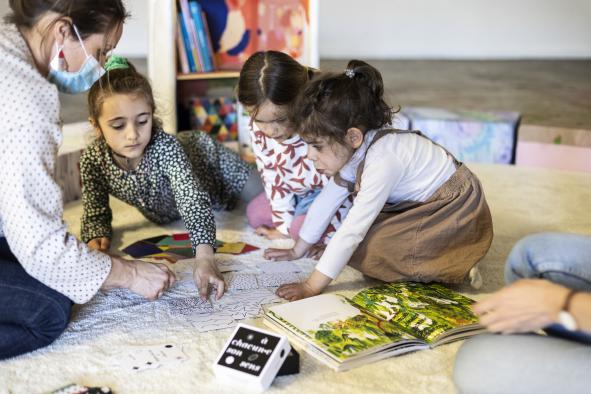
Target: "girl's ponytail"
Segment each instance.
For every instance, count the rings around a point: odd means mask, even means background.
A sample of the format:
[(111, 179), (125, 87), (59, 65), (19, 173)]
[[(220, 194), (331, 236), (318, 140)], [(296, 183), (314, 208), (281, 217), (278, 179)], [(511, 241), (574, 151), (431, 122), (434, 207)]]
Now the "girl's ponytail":
[(352, 77), (352, 79), (367, 86), (374, 97), (379, 100), (384, 95), (384, 88), (382, 76), (377, 69), (365, 62), (360, 60), (350, 60), (345, 71), (345, 74), (349, 73)]
[(384, 99), (384, 86), (382, 77), (378, 70), (365, 62), (358, 60), (350, 60), (344, 72), (340, 73), (324, 73), (309, 82), (298, 97), (291, 114), (292, 122), (304, 138), (312, 138), (318, 136), (327, 137), (331, 140), (342, 143), (349, 128), (355, 127), (365, 132), (369, 130), (381, 128), (391, 124), (394, 112)]

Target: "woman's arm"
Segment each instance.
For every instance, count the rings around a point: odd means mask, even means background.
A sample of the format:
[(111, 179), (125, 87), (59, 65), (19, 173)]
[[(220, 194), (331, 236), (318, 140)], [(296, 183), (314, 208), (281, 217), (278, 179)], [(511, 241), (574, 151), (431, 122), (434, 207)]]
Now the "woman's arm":
[(164, 264), (155, 264), (137, 260), (127, 260), (116, 257), (111, 257), (111, 269), (101, 288), (105, 290), (116, 288), (126, 288), (133, 292), (151, 300), (159, 298), (176, 280), (174, 273)]
[[(483, 301), (476, 303), (473, 307), (474, 312), (480, 316), (480, 322), (490, 331), (508, 334), (534, 331), (554, 323), (559, 323), (558, 316), (562, 309), (566, 297), (570, 289), (543, 279), (523, 279), (509, 285), (495, 293)], [(591, 332), (591, 293), (578, 293), (572, 298), (569, 312), (573, 315), (580, 329)]]

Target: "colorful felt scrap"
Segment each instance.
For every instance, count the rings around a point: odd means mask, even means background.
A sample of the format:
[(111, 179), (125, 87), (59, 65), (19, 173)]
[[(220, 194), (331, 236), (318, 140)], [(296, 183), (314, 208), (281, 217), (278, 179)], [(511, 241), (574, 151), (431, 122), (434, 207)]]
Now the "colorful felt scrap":
[[(121, 250), (134, 258), (144, 258), (163, 259), (173, 263), (181, 259), (189, 258), (194, 256), (191, 241), (188, 233), (178, 233), (171, 236), (167, 235), (163, 235), (138, 241)], [(238, 255), (248, 253), (259, 249), (258, 247), (242, 242), (225, 242), (220, 240), (216, 240), (216, 252), (218, 253)]]

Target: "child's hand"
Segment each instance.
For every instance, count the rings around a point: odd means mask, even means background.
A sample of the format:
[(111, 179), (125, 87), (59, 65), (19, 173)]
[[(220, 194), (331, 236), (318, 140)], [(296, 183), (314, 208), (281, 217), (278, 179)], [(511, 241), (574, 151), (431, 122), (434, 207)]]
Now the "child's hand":
[(320, 291), (315, 291), (306, 281), (301, 283), (295, 283), (285, 284), (279, 287), (276, 293), (278, 296), (289, 301), (295, 301), (301, 299), (311, 297), (320, 294)]
[(91, 240), (87, 243), (88, 247), (93, 250), (106, 251), (108, 251), (110, 247), (110, 239), (106, 237), (101, 237), (99, 238), (95, 238)]
[(325, 244), (320, 243), (315, 245), (310, 248), (307, 254), (307, 257), (317, 260), (319, 260), (321, 256), (322, 256), (326, 248)]
[(199, 293), (201, 299), (206, 300), (208, 295), (208, 290), (210, 283), (216, 290), (216, 299), (220, 299), (225, 291), (225, 282), (213, 258), (206, 257), (196, 257), (196, 262), (193, 273), (193, 278)]
[(281, 239), (286, 239), (290, 238), (289, 236), (285, 235), (279, 231), (275, 228), (271, 228), (263, 225), (263, 226), (258, 227), (255, 231), (257, 235), (263, 236), (270, 240)]
[(298, 255), (295, 249), (285, 249), (269, 248), (264, 251), (264, 258), (268, 260), (277, 261), (283, 261), (294, 260), (302, 257), (302, 255)]
[(289, 301), (293, 301), (317, 295), (321, 293), (333, 279), (325, 275), (318, 270), (314, 270), (308, 279), (302, 283), (293, 283), (280, 286), (276, 292), (277, 295)]

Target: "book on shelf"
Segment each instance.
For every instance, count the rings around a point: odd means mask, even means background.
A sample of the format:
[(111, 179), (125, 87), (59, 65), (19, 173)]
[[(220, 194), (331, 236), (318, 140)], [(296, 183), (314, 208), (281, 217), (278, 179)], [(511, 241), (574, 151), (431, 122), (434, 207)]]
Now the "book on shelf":
[(179, 39), (177, 42), (177, 46), (185, 49), (181, 51), (181, 48), (178, 49), (180, 60), (179, 62), (182, 68), (183, 66), (183, 56), (187, 59), (187, 64), (190, 72), (196, 72), (197, 70), (195, 60), (195, 55), (196, 55), (192, 49), (188, 31), (187, 30), (186, 24), (182, 15), (179, 11), (178, 18), (179, 34)]
[(310, 64), (310, 58), (312, 30), (310, 23), (310, 0), (249, 0), (241, 3), (231, 0), (177, 0), (179, 13), (178, 23), (182, 25), (180, 37), (184, 42), (184, 46), (177, 43), (180, 72), (187, 73), (183, 65), (183, 55), (189, 64), (189, 72), (205, 72), (217, 70), (239, 70), (248, 57), (260, 50), (275, 50), (284, 52), (305, 64)]
[(214, 70), (213, 54), (209, 51), (210, 46), (207, 42), (208, 38), (205, 25), (203, 21), (203, 15), (202, 8), (197, 1), (189, 1), (189, 8), (191, 15), (192, 22), (193, 22), (197, 37), (199, 53), (203, 72), (210, 72)]
[(437, 346), (484, 332), (484, 328), (478, 324), (478, 319), (471, 310), (471, 305), (474, 301), (442, 285), (411, 282), (401, 282), (382, 285), (362, 290), (350, 298), (336, 294), (325, 294), (293, 302), (270, 306), (265, 306), (264, 323), (269, 326), (287, 332), (291, 339), (314, 357), (336, 371), (346, 370), (389, 357)]
[(183, 37), (183, 31), (182, 33), (180, 18), (177, 27), (177, 34), (176, 39), (177, 49), (179, 61), (180, 71), (185, 74), (191, 73), (191, 68), (189, 62), (185, 45), (185, 41)]

